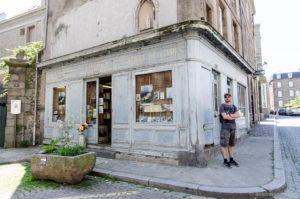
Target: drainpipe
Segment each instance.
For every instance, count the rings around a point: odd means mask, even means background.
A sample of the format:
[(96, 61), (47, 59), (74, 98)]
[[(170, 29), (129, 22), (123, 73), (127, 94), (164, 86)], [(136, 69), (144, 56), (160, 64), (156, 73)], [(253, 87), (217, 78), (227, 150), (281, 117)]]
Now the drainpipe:
[(243, 20), (243, 16), (242, 12), (243, 13), (241, 0), (239, 0), (240, 15), (241, 27), (241, 31), (242, 35), (241, 33), (242, 47), (242, 56), (244, 57), (245, 54), (243, 53), (245, 52), (244, 45), (244, 35)]
[[(37, 117), (37, 109), (38, 91), (38, 69), (39, 68), (35, 67), (35, 94), (34, 111), (34, 118), (33, 135), (33, 146), (35, 146), (36, 135)], [(49, 4), (49, 0), (46, 0), (46, 13), (45, 20), (44, 35), (44, 39), (43, 46), (40, 50), (36, 52), (36, 65), (39, 61), (39, 56), (40, 52), (42, 52), (45, 48), (47, 43), (47, 39), (48, 23), (48, 16)]]

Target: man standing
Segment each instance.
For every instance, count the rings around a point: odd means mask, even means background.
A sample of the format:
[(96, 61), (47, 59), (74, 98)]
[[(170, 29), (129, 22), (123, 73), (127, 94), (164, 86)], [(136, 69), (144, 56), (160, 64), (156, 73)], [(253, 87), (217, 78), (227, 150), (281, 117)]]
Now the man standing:
[[(224, 95), (224, 99), (225, 103), (221, 104), (219, 109), (220, 115), (220, 121), (222, 125), (221, 128), (221, 140), (220, 138), (221, 151), (224, 161), (224, 166), (229, 167), (231, 167), (231, 165), (237, 166), (238, 168), (239, 164), (233, 159), (235, 140), (236, 134), (236, 126), (235, 119), (240, 117), (240, 114), (235, 105), (231, 104), (231, 94), (227, 93), (225, 94)], [(228, 145), (228, 150), (230, 158), (229, 162), (226, 157), (226, 148)]]

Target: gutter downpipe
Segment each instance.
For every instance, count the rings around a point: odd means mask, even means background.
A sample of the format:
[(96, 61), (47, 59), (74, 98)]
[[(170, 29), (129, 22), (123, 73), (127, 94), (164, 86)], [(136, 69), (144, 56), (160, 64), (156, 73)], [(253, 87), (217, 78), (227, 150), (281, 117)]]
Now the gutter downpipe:
[[(33, 135), (33, 146), (35, 146), (36, 136), (37, 117), (37, 109), (38, 91), (38, 69), (39, 68), (35, 67), (35, 94), (34, 111), (34, 118)], [(49, 0), (46, 0), (46, 12), (45, 21), (44, 34), (44, 38), (43, 47), (39, 50), (37, 51), (36, 56), (36, 65), (39, 61), (39, 56), (40, 52), (42, 52), (45, 48), (47, 43), (47, 39), (48, 23), (48, 18), (49, 4)]]

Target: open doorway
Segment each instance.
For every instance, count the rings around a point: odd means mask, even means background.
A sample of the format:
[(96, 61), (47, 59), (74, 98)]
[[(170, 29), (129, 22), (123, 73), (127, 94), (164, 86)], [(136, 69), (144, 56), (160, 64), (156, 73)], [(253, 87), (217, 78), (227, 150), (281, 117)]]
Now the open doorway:
[(103, 77), (99, 78), (99, 100), (98, 105), (99, 103), (98, 112), (98, 144), (111, 144), (111, 101), (112, 95), (111, 91), (112, 87), (111, 80), (111, 76), (106, 76), (108, 77)]

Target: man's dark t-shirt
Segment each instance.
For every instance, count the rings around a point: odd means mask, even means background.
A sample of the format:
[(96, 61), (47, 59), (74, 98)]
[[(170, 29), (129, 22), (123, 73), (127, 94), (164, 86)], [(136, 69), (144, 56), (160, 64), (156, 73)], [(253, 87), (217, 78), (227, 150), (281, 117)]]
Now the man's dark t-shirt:
[(235, 105), (231, 105), (221, 104), (220, 107), (219, 111), (220, 115), (220, 121), (222, 125), (222, 129), (230, 130), (234, 130), (236, 129), (236, 125), (235, 120), (229, 120), (223, 119), (222, 114), (222, 113), (226, 113), (227, 115), (232, 114), (234, 114), (237, 110), (236, 106)]

